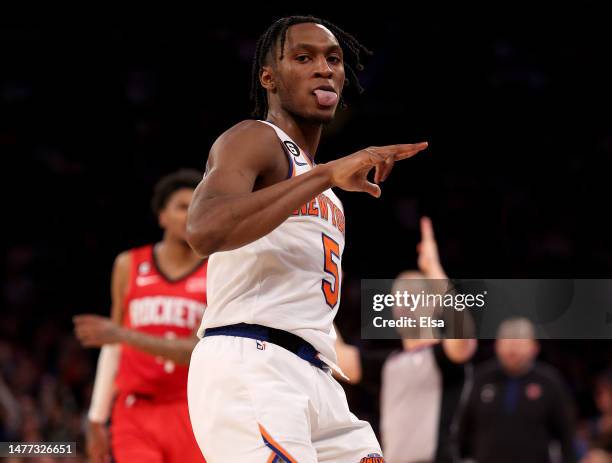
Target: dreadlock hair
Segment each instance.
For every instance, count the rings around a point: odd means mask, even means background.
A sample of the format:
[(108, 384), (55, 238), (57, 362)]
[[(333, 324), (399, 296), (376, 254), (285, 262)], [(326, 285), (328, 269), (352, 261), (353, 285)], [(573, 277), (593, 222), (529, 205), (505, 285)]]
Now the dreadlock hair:
[[(268, 108), (267, 91), (261, 86), (259, 78), (261, 69), (265, 65), (265, 61), (268, 54), (275, 46), (280, 37), (280, 59), (284, 58), (284, 47), (288, 28), (293, 25), (305, 23), (313, 23), (322, 25), (331, 31), (338, 41), (345, 54), (344, 63), (345, 72), (347, 76), (345, 84), (352, 87), (359, 94), (363, 93), (363, 89), (359, 82), (356, 72), (364, 69), (361, 60), (361, 53), (372, 56), (372, 52), (351, 35), (332, 23), (328, 21), (312, 16), (290, 16), (279, 19), (271, 25), (257, 41), (256, 50), (252, 65), (251, 86), (250, 97), (254, 105), (252, 115), (257, 118), (264, 119), (267, 115)], [(344, 107), (344, 102), (341, 96), (340, 104)]]
[(154, 187), (154, 191), (151, 201), (151, 209), (156, 216), (164, 209), (172, 195), (177, 191), (184, 188), (195, 189), (202, 179), (202, 173), (194, 169), (187, 169), (185, 168), (166, 175), (158, 180)]

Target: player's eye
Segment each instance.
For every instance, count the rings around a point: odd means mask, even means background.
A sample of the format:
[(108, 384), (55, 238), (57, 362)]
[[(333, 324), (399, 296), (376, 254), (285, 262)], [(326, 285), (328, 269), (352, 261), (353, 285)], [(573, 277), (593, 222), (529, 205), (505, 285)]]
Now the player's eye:
[(328, 57), (328, 62), (335, 64), (337, 64), (341, 62), (341, 60), (339, 56), (335, 55), (332, 55)]
[(298, 55), (296, 58), (297, 61), (302, 63), (306, 62), (311, 58), (307, 55)]

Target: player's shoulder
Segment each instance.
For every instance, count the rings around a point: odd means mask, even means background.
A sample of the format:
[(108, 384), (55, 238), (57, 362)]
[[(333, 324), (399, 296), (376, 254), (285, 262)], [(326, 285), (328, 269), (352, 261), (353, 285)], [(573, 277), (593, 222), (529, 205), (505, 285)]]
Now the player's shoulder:
[(235, 153), (246, 152), (250, 153), (260, 151), (262, 152), (269, 151), (270, 146), (274, 144), (278, 145), (278, 138), (274, 129), (267, 124), (257, 120), (243, 120), (222, 133), (215, 141), (211, 149), (211, 154), (223, 152)]
[(117, 255), (115, 259), (114, 264), (115, 269), (120, 271), (124, 270), (128, 270), (133, 260), (138, 260), (142, 258), (151, 254), (152, 244), (148, 244), (139, 246), (125, 250), (121, 252)]

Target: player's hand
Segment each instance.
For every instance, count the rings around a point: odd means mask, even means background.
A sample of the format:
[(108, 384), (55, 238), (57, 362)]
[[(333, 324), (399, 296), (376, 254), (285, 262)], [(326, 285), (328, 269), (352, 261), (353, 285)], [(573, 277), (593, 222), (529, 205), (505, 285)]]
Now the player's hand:
[(426, 278), (437, 279), (445, 279), (446, 275), (440, 262), (437, 245), (434, 234), (431, 220), (427, 217), (422, 217), (420, 221), (421, 235), (421, 241), (417, 246), (418, 259), (417, 262), (419, 270), (424, 274)]
[(608, 452), (602, 449), (591, 449), (580, 461), (580, 463), (610, 463), (612, 457)]
[[(379, 197), (381, 193), (378, 183), (386, 180), (396, 162), (413, 156), (427, 147), (427, 142), (413, 144), (403, 144), (378, 147), (369, 147), (347, 156), (330, 162), (326, 164), (330, 171), (332, 185), (347, 191), (359, 191), (366, 192), (375, 197)], [(375, 167), (374, 183), (369, 182), (367, 178), (368, 174)]]
[(121, 327), (119, 326), (109, 318), (96, 315), (85, 314), (73, 317), (73, 321), (75, 326), (75, 334), (80, 343), (85, 347), (100, 347), (106, 344), (113, 344), (121, 342)]
[(87, 453), (91, 462), (92, 463), (110, 463), (111, 461), (109, 439), (108, 431), (106, 425), (89, 421), (86, 437)]

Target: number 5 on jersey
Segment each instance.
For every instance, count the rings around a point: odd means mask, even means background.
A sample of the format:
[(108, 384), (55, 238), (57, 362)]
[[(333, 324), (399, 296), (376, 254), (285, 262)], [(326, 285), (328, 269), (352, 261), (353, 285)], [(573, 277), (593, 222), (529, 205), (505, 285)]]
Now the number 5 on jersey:
[(340, 291), (340, 282), (338, 265), (333, 258), (334, 255), (339, 262), (340, 256), (340, 251), (338, 243), (330, 237), (324, 233), (322, 233), (322, 237), (324, 256), (324, 271), (333, 277), (333, 284), (325, 279), (322, 279), (322, 291), (327, 304), (333, 309), (337, 304)]

